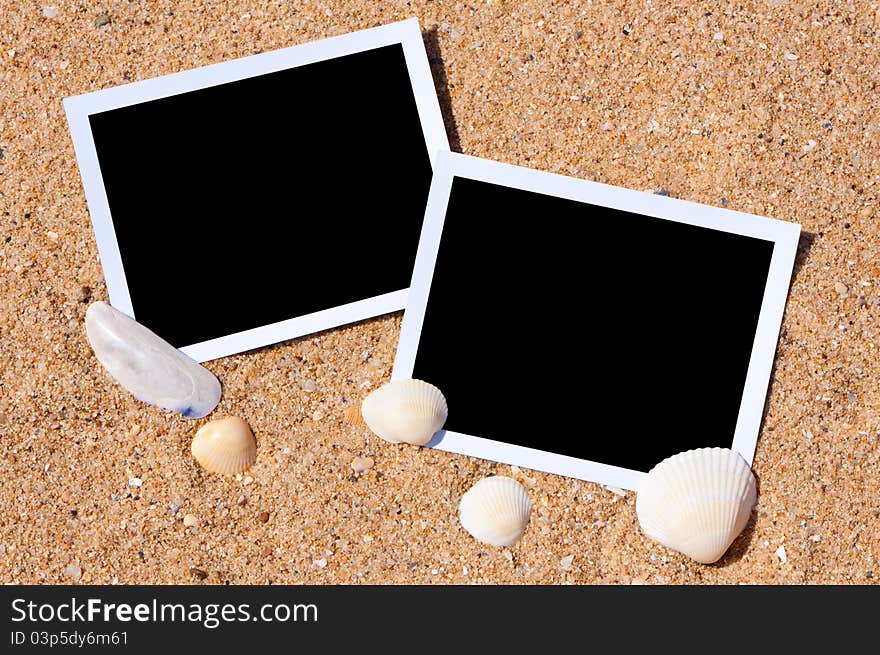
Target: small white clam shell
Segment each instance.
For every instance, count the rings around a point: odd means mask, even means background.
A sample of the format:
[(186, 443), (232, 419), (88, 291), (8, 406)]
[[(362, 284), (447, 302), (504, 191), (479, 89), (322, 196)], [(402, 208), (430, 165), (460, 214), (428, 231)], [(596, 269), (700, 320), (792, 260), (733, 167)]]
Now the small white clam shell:
[(411, 379), (392, 381), (369, 394), (362, 403), (361, 412), (364, 421), (372, 432), (381, 438), (392, 443), (399, 443), (403, 442), (418, 445), (426, 445), (436, 432), (441, 429), (447, 418), (448, 410), (446, 400), (438, 388), (424, 381)]
[(142, 325), (104, 302), (95, 302), (87, 310), (85, 320), (86, 335), (96, 357), (114, 379), (141, 401), (169, 410), (177, 411), (187, 418), (200, 418), (210, 413), (218, 404), (221, 394), (221, 384), (211, 372), (166, 342)]
[(230, 475), (240, 473), (250, 468), (256, 459), (257, 446), (254, 436), (246, 422), (236, 416), (209, 421), (198, 430), (192, 442), (191, 451), (195, 459), (209, 472)]
[(478, 541), (496, 546), (511, 546), (519, 540), (529, 519), (531, 508), (531, 501), (525, 488), (518, 481), (502, 476), (495, 476), (482, 479), (463, 495), (459, 508), (459, 518), (462, 526)]
[(685, 452), (666, 459), (651, 470), (641, 483), (637, 494), (636, 509), (639, 522), (646, 535), (666, 546), (682, 553), (701, 563), (712, 563), (719, 560), (747, 524), (757, 497), (755, 478), (749, 466), (737, 452), (721, 448), (704, 448)]

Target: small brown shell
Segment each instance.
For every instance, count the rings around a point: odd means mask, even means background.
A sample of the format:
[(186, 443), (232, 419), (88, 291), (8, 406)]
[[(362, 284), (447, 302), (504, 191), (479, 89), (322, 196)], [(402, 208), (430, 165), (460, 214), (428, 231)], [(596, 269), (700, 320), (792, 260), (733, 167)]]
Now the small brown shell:
[(343, 416), (344, 423), (354, 426), (361, 426), (365, 425), (361, 412), (360, 405), (351, 405), (345, 409)]
[(249, 469), (256, 460), (256, 443), (253, 433), (245, 421), (235, 416), (209, 421), (199, 429), (193, 439), (191, 451), (195, 459), (209, 472), (227, 475), (233, 475)]

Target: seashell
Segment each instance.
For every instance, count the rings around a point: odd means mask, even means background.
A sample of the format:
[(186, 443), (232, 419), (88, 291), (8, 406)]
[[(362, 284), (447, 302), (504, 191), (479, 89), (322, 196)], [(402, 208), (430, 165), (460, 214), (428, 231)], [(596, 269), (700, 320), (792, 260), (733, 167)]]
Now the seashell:
[(528, 521), (531, 509), (531, 501), (525, 488), (517, 481), (502, 475), (481, 479), (462, 497), (459, 507), (459, 519), (464, 529), (480, 542), (496, 546), (511, 546), (519, 540)]
[(114, 379), (141, 401), (180, 413), (187, 418), (200, 418), (210, 413), (218, 404), (221, 394), (221, 385), (212, 373), (134, 320), (104, 302), (95, 302), (87, 309), (85, 320), (86, 335), (97, 359)]
[(681, 453), (666, 459), (652, 469), (640, 484), (636, 501), (636, 509), (639, 522), (646, 535), (666, 546), (682, 553), (701, 563), (712, 563), (720, 559), (748, 522), (757, 497), (755, 478), (749, 466), (737, 452), (722, 448), (702, 448)]
[(360, 406), (356, 405), (350, 405), (344, 410), (343, 419), (344, 423), (354, 426), (361, 426), (365, 425), (361, 412)]
[(253, 433), (245, 421), (235, 416), (209, 421), (197, 431), (192, 443), (191, 452), (195, 459), (209, 472), (230, 475), (240, 473), (250, 468), (256, 459), (256, 443)]
[(441, 429), (448, 415), (447, 403), (441, 391), (433, 385), (420, 380), (409, 379), (392, 381), (369, 394), (362, 403), (361, 412), (364, 421), (371, 431), (381, 438), (392, 443), (404, 442), (416, 445), (426, 445), (436, 432)]

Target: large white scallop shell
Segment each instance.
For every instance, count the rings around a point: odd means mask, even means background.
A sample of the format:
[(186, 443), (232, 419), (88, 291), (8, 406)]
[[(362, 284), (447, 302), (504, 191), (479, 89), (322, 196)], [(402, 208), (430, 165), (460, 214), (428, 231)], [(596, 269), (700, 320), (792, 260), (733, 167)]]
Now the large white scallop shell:
[(459, 509), (459, 518), (462, 526), (478, 541), (496, 546), (511, 546), (519, 540), (528, 521), (531, 509), (531, 501), (525, 488), (518, 481), (502, 476), (494, 476), (480, 480), (461, 498)]
[(363, 419), (371, 431), (383, 439), (392, 443), (399, 443), (403, 442), (418, 445), (426, 445), (436, 432), (440, 430), (445, 422), (448, 414), (447, 403), (441, 391), (437, 387), (420, 380), (410, 379), (392, 381), (369, 394), (362, 403), (361, 411)]
[(114, 379), (141, 401), (178, 412), (188, 418), (200, 418), (210, 413), (218, 404), (221, 394), (221, 385), (211, 372), (166, 342), (142, 325), (104, 302), (95, 302), (86, 311), (85, 324), (87, 337), (96, 357)]
[(209, 472), (230, 475), (243, 472), (251, 467), (256, 459), (257, 449), (255, 438), (247, 423), (238, 417), (228, 417), (209, 421), (198, 430), (192, 442), (191, 451), (195, 459)]
[(666, 546), (682, 553), (701, 563), (712, 563), (720, 559), (748, 522), (757, 497), (755, 478), (749, 466), (737, 452), (721, 448), (702, 448), (681, 453), (666, 459), (652, 469), (641, 483), (637, 494), (636, 509), (639, 522), (646, 535)]

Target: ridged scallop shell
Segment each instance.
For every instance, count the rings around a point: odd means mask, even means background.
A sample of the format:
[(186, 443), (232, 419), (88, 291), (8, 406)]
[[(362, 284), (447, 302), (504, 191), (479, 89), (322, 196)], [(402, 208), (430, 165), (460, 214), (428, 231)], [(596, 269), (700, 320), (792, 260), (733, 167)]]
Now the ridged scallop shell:
[(343, 422), (352, 426), (361, 426), (365, 425), (361, 412), (360, 406), (356, 405), (350, 405), (345, 410), (343, 414)]
[(481, 542), (496, 546), (511, 546), (519, 540), (529, 519), (531, 508), (531, 501), (525, 488), (517, 481), (502, 475), (481, 479), (462, 497), (459, 507), (459, 517), (462, 527), (476, 539)]
[(240, 473), (250, 468), (256, 460), (257, 447), (253, 433), (245, 421), (236, 417), (228, 417), (208, 422), (197, 431), (192, 441), (191, 452), (195, 459), (209, 472), (227, 475)]
[(361, 412), (364, 421), (372, 432), (381, 438), (392, 443), (399, 443), (403, 442), (418, 445), (426, 445), (436, 432), (441, 429), (446, 420), (448, 413), (447, 403), (441, 391), (436, 387), (424, 381), (412, 379), (392, 381), (369, 394), (362, 403)]
[(736, 452), (721, 448), (704, 448), (684, 452), (666, 459), (651, 470), (641, 483), (637, 494), (636, 509), (639, 522), (646, 535), (666, 546), (680, 552), (701, 563), (712, 563), (719, 560), (747, 524), (757, 497), (755, 478), (746, 461)]
[(177, 411), (187, 418), (200, 418), (210, 413), (218, 404), (221, 394), (221, 384), (211, 372), (163, 340), (144, 326), (104, 302), (95, 302), (87, 310), (85, 320), (86, 335), (97, 359), (114, 379), (141, 401), (169, 410)]

